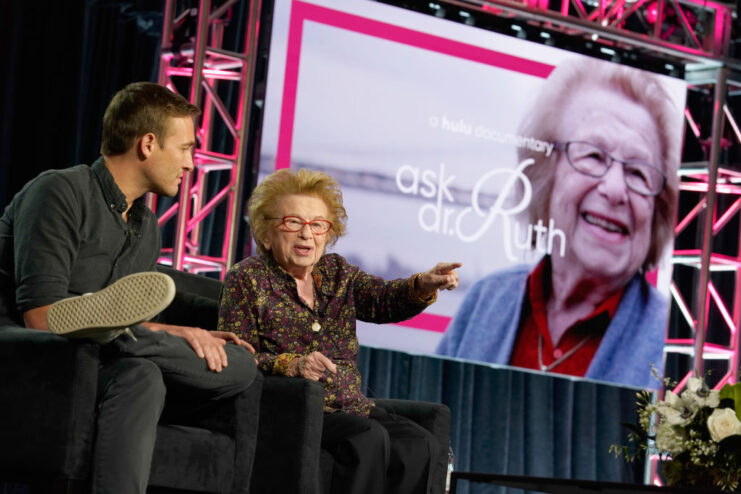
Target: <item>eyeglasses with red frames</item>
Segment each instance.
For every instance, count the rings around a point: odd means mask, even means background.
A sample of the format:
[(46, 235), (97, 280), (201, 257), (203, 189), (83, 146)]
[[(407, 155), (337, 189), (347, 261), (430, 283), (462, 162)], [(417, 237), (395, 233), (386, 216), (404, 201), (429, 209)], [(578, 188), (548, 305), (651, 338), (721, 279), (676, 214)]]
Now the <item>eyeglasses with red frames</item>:
[(300, 232), (307, 224), (314, 235), (325, 235), (332, 227), (332, 222), (322, 219), (316, 219), (308, 221), (296, 216), (285, 216), (281, 218), (266, 218), (272, 220), (280, 220), (286, 231), (293, 232)]

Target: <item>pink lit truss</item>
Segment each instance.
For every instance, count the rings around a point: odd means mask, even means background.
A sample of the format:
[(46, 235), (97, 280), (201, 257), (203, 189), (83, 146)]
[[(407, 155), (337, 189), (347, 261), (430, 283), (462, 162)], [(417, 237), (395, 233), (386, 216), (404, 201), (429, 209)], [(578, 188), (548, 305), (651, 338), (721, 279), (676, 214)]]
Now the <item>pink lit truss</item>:
[[(159, 261), (190, 272), (217, 272), (221, 278), (235, 259), (235, 239), (241, 208), (241, 190), (244, 173), (248, 166), (245, 159), (257, 38), (261, 1), (254, 1), (249, 4), (249, 14), (242, 51), (234, 52), (223, 48), (224, 31), (233, 8), (241, 0), (226, 0), (214, 6), (211, 0), (199, 0), (198, 9), (191, 9), (176, 0), (166, 0), (165, 6), (159, 75), (159, 82), (175, 91), (187, 86), (189, 101), (202, 108), (203, 112), (197, 131), (197, 146), (194, 157), (195, 169), (182, 182), (179, 201), (166, 208), (157, 208), (157, 197), (149, 197), (150, 208), (161, 213), (158, 217), (160, 228), (166, 228), (174, 221), (174, 245), (164, 247)], [(204, 220), (219, 214), (218, 224), (223, 226), (223, 239), (215, 239), (209, 233), (209, 240), (218, 246), (219, 254), (206, 255), (202, 248), (205, 235), (203, 227)], [(194, 36), (184, 42), (175, 42), (185, 23), (196, 19)], [(226, 129), (227, 137), (217, 150), (214, 141), (214, 130)], [(227, 102), (220, 96), (231, 91), (233, 102)]]
[[(694, 367), (678, 379), (678, 390), (696, 372), (702, 374), (709, 360), (725, 362), (724, 375), (712, 379), (716, 388), (738, 379), (741, 317), (741, 236), (738, 229), (741, 218), (741, 163), (728, 162), (726, 150), (741, 143), (738, 115), (734, 116), (731, 111), (731, 103), (738, 105), (741, 92), (741, 77), (724, 68), (719, 70), (715, 78), (700, 78), (691, 84), (690, 89), (712, 98), (712, 120), (701, 124), (688, 108), (685, 113), (689, 138), (694, 138), (707, 152), (708, 162), (683, 163), (680, 170), (680, 197), (685, 205), (690, 206), (678, 219), (674, 232), (678, 239), (689, 231), (697, 240), (695, 248), (675, 247), (673, 258), (675, 270), (685, 267), (697, 272), (695, 287), (688, 295), (676, 281), (671, 286), (672, 298), (681, 315), (680, 319), (688, 331), (686, 338), (667, 338), (665, 352), (683, 354), (693, 357)], [(735, 239), (735, 252), (730, 251), (721, 240), (730, 237)]]
[[(737, 111), (741, 106), (741, 75), (722, 68), (698, 77), (688, 74), (687, 80), (692, 81), (689, 92), (707, 96), (712, 109), (710, 120), (698, 107), (694, 115), (688, 108), (685, 112), (687, 134), (685, 144), (692, 138), (704, 148), (709, 161), (682, 164), (680, 171), (680, 202), (686, 206), (679, 216), (675, 227), (676, 245), (673, 253), (674, 279), (671, 286), (672, 302), (680, 314), (680, 325), (685, 329), (686, 337), (667, 337), (664, 354), (686, 355), (692, 361), (683, 374), (670, 376), (673, 381), (672, 390), (677, 393), (682, 391), (690, 377), (703, 374), (711, 362), (714, 369), (721, 367), (724, 373), (709, 380), (716, 389), (739, 380), (739, 354), (741, 319), (741, 187), (741, 163), (729, 161), (727, 150), (741, 144), (740, 115), (734, 115), (731, 109), (733, 102)], [(663, 485), (658, 472), (658, 458), (653, 457), (647, 467), (652, 485)], [(695, 271), (694, 287), (676, 282), (681, 270)], [(695, 239), (695, 248), (678, 247), (683, 234)], [(722, 241), (735, 238), (735, 244), (730, 241), (732, 252)]]
[(568, 35), (598, 39), (607, 46), (622, 46), (647, 48), (651, 50), (682, 55), (719, 59), (727, 57), (734, 12), (730, 6), (719, 2), (700, 0), (475, 0), (437, 0), (430, 3), (447, 9), (456, 8), (485, 12), (520, 19), (542, 22), (544, 27), (554, 28)]

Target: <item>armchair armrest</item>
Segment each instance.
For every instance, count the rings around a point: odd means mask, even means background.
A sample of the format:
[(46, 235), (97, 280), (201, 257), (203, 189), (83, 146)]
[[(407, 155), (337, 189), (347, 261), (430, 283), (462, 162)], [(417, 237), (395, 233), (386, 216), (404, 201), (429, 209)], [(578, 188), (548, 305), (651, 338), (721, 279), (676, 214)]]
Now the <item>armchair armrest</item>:
[(0, 328), (0, 383), (0, 408), (3, 412), (3, 419), (0, 423), (0, 443), (14, 447), (0, 448), (0, 471), (6, 476), (62, 477), (72, 479), (86, 478), (95, 427), (99, 345), (68, 340), (44, 331), (8, 326)]
[(191, 402), (180, 401), (167, 403), (159, 424), (150, 478), (150, 485), (186, 490), (193, 489), (215, 492), (248, 493), (249, 489), (256, 447), (263, 375), (258, 373), (250, 386), (236, 396), (212, 402), (206, 402), (196, 399)]
[(389, 412), (408, 418), (426, 429), (436, 438), (441, 448), (433, 457), (434, 482), (438, 484), (442, 490), (445, 483), (445, 476), (447, 471), (449, 458), (451, 411), (445, 404), (430, 402), (393, 399), (374, 399), (376, 405), (384, 408)]
[(439, 440), (443, 446), (447, 446), (449, 442), (451, 414), (449, 408), (444, 404), (432, 402), (418, 401), (395, 399), (374, 399), (376, 405), (386, 409), (388, 412), (403, 416), (415, 422), (423, 427), (433, 434)]
[(167, 324), (196, 327), (208, 330), (215, 330), (217, 326), (218, 316), (218, 301), (213, 299), (189, 292), (176, 292), (174, 299), (171, 303), (159, 316), (159, 322)]
[(319, 493), (319, 464), (323, 418), (324, 390), (320, 384), (306, 379), (277, 376), (266, 376), (261, 401), (260, 424), (254, 470), (251, 488), (251, 493)]
[(184, 272), (162, 265), (158, 265), (157, 270), (168, 275), (174, 280), (176, 287), (176, 295), (172, 302), (159, 316), (159, 321), (168, 324), (198, 327), (209, 330), (216, 330), (218, 315), (218, 305), (221, 283), (217, 280), (194, 274)]
[(168, 266), (162, 265), (157, 265), (157, 271), (168, 275), (174, 280), (177, 292), (186, 292), (196, 294), (203, 297), (218, 301), (220, 295), (221, 285), (221, 281), (201, 275), (194, 274), (178, 270)]
[(254, 470), (255, 458), (259, 431), (262, 396), (264, 381), (263, 375), (258, 372), (251, 386), (234, 398), (235, 422), (235, 462), (236, 468), (232, 485), (232, 492), (239, 492), (248, 493), (251, 480)]

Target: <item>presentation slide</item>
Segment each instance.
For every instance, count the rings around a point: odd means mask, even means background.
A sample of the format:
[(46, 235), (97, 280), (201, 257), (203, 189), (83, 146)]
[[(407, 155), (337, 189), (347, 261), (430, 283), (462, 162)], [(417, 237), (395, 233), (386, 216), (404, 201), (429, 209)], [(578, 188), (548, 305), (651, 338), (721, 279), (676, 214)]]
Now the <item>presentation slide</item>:
[(662, 370), (673, 228), (686, 82), (381, 3), (359, 0), (276, 0), (271, 38), (258, 179), (279, 168), (307, 168), (326, 172), (340, 182), (348, 215), (348, 232), (331, 249), (369, 273), (392, 280), (425, 271), (442, 261), (461, 261), (459, 289), (439, 293), (437, 301), (419, 316), (399, 324), (377, 325), (358, 322), (359, 341), (365, 345), (557, 372), (630, 385), (660, 387), (651, 377), (651, 367)]

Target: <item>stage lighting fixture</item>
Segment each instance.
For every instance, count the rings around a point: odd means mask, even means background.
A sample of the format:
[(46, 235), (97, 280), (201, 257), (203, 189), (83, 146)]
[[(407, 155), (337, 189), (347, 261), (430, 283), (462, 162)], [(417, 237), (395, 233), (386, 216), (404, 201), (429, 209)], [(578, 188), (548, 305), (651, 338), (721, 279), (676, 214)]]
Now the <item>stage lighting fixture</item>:
[(657, 21), (658, 15), (658, 2), (652, 2), (646, 7), (645, 14), (646, 21), (651, 24), (653, 24)]
[(521, 39), (525, 39), (527, 38), (527, 34), (521, 25), (513, 24), (512, 23), (511, 28), (516, 33), (516, 37)]
[(463, 20), (463, 23), (470, 26), (474, 25), (474, 19), (472, 15), (469, 12), (465, 11), (459, 11), (458, 14)]
[(446, 13), (446, 10), (439, 4), (432, 2), (431, 1), (428, 5), (431, 10), (433, 11), (435, 16), (440, 18), (444, 18)]

